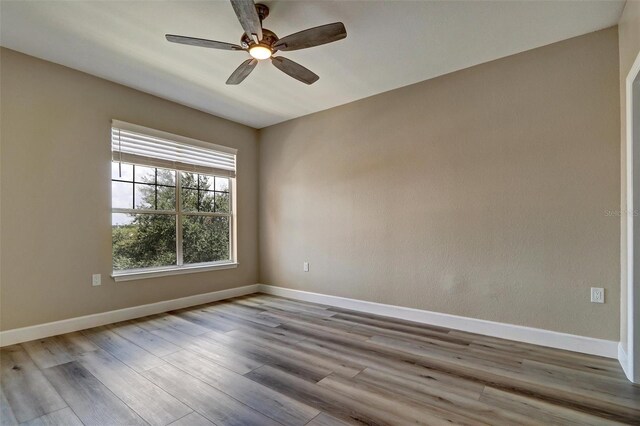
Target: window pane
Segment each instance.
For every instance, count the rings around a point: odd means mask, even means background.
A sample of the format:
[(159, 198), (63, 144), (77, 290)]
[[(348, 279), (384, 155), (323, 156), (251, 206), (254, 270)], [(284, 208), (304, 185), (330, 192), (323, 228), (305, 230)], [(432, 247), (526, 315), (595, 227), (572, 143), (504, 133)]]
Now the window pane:
[(183, 219), (183, 249), (184, 263), (188, 264), (228, 260), (230, 259), (229, 244), (229, 217), (191, 216), (185, 215)]
[(217, 192), (215, 194), (215, 211), (217, 212), (224, 213), (228, 213), (230, 212), (229, 193)]
[(112, 208), (133, 208), (133, 184), (131, 183), (112, 181)]
[(219, 191), (226, 192), (229, 190), (229, 179), (227, 178), (216, 177), (215, 180), (215, 191)]
[(135, 177), (135, 182), (148, 183), (155, 183), (155, 168), (137, 165), (134, 167)]
[(215, 206), (214, 201), (215, 197), (213, 191), (200, 191), (200, 206), (199, 211), (208, 212), (214, 212)]
[(181, 184), (183, 188), (188, 188), (197, 189), (197, 177), (198, 175), (194, 173), (185, 172), (181, 172)]
[(214, 188), (214, 178), (213, 176), (203, 175), (199, 175), (198, 177), (199, 185), (199, 189), (204, 190), (213, 190)]
[(112, 218), (112, 236), (113, 270), (121, 270), (176, 265), (176, 227), (174, 215), (134, 214), (125, 214), (113, 213)]
[(198, 207), (198, 191), (194, 189), (182, 189), (181, 191), (182, 209), (185, 211), (197, 211)]
[(175, 187), (171, 187), (157, 186), (157, 210), (175, 210), (176, 203), (175, 196)]
[(158, 168), (157, 171), (157, 183), (160, 185), (164, 185), (175, 186), (175, 171), (171, 170)]
[(133, 164), (120, 163), (115, 161), (112, 164), (112, 179), (122, 180), (127, 181), (132, 181), (133, 175)]
[(155, 209), (155, 185), (149, 185), (139, 184), (135, 183), (135, 208), (140, 209)]

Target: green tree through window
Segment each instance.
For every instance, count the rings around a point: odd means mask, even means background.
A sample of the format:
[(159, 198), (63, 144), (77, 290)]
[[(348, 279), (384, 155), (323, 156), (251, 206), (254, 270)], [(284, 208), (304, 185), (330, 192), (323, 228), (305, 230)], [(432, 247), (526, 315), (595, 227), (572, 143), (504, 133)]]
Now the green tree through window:
[[(112, 167), (112, 198), (113, 202), (112, 225), (113, 271), (204, 263), (230, 260), (230, 243), (231, 215), (230, 182), (228, 178), (113, 162)], [(179, 189), (176, 199), (176, 185)]]

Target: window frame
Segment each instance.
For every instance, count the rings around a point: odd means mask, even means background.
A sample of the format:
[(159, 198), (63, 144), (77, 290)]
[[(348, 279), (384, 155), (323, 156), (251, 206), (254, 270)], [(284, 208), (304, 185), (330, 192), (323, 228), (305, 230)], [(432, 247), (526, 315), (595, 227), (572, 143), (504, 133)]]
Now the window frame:
[[(176, 265), (159, 266), (122, 270), (114, 270), (112, 257), (112, 272), (111, 277), (116, 281), (126, 281), (182, 274), (233, 268), (238, 267), (237, 254), (237, 176), (231, 176), (220, 174), (186, 170), (179, 168), (170, 168), (126, 161), (122, 161), (123, 164), (130, 164), (145, 167), (154, 167), (156, 175), (155, 185), (157, 190), (158, 186), (168, 187), (172, 185), (159, 185), (157, 181), (158, 169), (172, 170), (175, 174), (175, 210), (160, 210), (144, 208), (135, 208), (135, 188), (136, 182), (134, 170), (131, 182), (133, 187), (133, 201), (132, 208), (113, 207), (113, 191), (110, 191), (111, 197), (111, 214), (140, 214), (171, 215), (175, 217), (176, 223)], [(227, 217), (229, 222), (229, 259), (219, 261), (184, 264), (183, 235), (183, 221), (186, 216)], [(193, 173), (199, 175), (210, 176), (228, 179), (229, 213), (215, 212), (193, 211), (183, 209), (183, 205), (181, 193), (182, 189), (182, 173)], [(164, 137), (170, 136), (175, 140), (193, 140), (153, 130), (152, 135), (160, 134)], [(118, 163), (118, 158), (112, 158), (111, 163)], [(120, 181), (112, 176), (111, 182)], [(214, 179), (214, 204), (216, 194), (215, 187)], [(218, 146), (214, 145), (214, 150)]]

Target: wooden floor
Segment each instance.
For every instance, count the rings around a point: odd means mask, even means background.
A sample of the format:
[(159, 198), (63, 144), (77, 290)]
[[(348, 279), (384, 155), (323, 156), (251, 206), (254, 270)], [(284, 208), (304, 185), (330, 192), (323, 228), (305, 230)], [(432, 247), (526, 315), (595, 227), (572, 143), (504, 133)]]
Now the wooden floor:
[(629, 383), (615, 360), (558, 350), (259, 294), (6, 347), (1, 350), (1, 425), (25, 423), (31, 425), (135, 425), (273, 425), (412, 424), (599, 425), (621, 423), (640, 424), (640, 387)]

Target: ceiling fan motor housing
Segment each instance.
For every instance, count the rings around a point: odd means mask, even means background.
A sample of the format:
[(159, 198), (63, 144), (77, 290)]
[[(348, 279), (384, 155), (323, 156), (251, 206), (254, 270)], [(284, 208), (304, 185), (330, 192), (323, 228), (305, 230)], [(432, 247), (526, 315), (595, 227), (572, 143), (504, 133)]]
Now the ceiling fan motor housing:
[[(272, 45), (279, 40), (276, 34), (269, 30), (263, 27), (262, 31), (263, 35), (263, 39), (259, 44), (265, 45), (267, 47), (271, 48)], [(243, 33), (241, 40), (241, 46), (246, 49), (251, 46), (256, 44), (253, 39), (249, 37), (246, 33)], [(275, 53), (275, 49), (271, 49), (274, 51)]]

